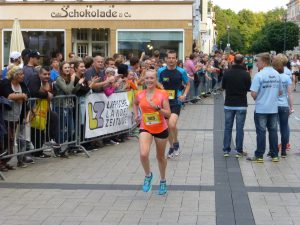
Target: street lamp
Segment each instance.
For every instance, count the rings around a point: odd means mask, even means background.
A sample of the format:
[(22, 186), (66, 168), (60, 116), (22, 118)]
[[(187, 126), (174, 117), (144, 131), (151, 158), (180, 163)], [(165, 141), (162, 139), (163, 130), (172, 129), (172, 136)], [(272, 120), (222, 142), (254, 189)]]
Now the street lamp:
[(287, 19), (287, 13), (285, 13), (284, 16), (284, 49), (283, 47), (284, 51), (284, 55), (286, 52), (286, 37), (287, 33), (286, 35), (287, 31), (286, 27)]
[(222, 50), (222, 41), (220, 41), (220, 50)]
[(230, 34), (229, 36), (230, 31), (230, 27), (231, 26), (227, 25), (227, 29), (226, 27), (228, 37), (227, 38), (227, 45), (230, 46)]
[(228, 53), (229, 53), (231, 49), (230, 46), (230, 27), (228, 24), (226, 28), (227, 32), (227, 36), (228, 34), (227, 39), (227, 45), (225, 49), (223, 50)]

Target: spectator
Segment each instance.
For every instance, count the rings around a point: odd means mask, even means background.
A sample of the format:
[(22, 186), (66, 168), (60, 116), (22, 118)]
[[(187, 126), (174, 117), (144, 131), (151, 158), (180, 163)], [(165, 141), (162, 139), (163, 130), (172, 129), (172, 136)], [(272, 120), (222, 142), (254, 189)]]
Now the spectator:
[(135, 75), (133, 71), (129, 71), (128, 74), (127, 78), (125, 78), (126, 80), (127, 88), (125, 88), (129, 91), (130, 90), (138, 90), (136, 83)]
[(51, 69), (52, 68), (50, 72), (50, 78), (52, 81), (56, 81), (56, 80), (59, 75), (59, 60), (58, 62), (57, 58), (52, 58), (50, 61), (51, 65)]
[(234, 59), (234, 63), (231, 69), (225, 72), (223, 79), (222, 87), (225, 91), (226, 96), (225, 97), (224, 111), (225, 115), (225, 124), (224, 135), (223, 148), (224, 156), (228, 157), (231, 150), (231, 145), (232, 129), (235, 118), (236, 118), (236, 137), (235, 141), (236, 145), (236, 157), (239, 158), (246, 155), (246, 152), (243, 151), (244, 127), (247, 111), (247, 92), (249, 91), (251, 84), (251, 78), (249, 73), (244, 69), (243, 62), (244, 58), (241, 54), (237, 54)]
[(266, 146), (266, 128), (268, 129), (269, 135), (270, 156), (271, 156), (273, 162), (278, 162), (278, 136), (277, 132), (278, 110), (278, 96), (282, 93), (281, 82), (280, 77), (278, 72), (271, 67), (271, 56), (267, 53), (262, 53), (257, 56), (257, 67), (260, 71), (255, 76), (252, 82), (251, 89), (251, 95), (255, 101), (255, 107), (254, 120), (256, 128), (257, 142), (257, 148), (255, 152), (255, 156), (247, 159), (253, 161), (260, 163), (263, 163), (263, 156), (265, 152)]
[(75, 58), (75, 53), (74, 52), (70, 52), (68, 55), (69, 59), (69, 61), (73, 61)]
[(24, 49), (21, 53), (21, 57), (23, 62), (23, 66), (27, 65), (29, 61), (29, 55), (31, 51), (30, 49)]
[(93, 62), (93, 57), (89, 56), (85, 56), (83, 62), (84, 60), (85, 68), (88, 69), (92, 66)]
[(116, 84), (115, 79), (118, 78), (114, 75), (117, 75), (114, 68), (108, 67), (105, 71), (105, 81), (109, 82), (109, 84), (105, 86), (104, 91), (105, 95), (108, 96), (109, 96), (114, 93), (117, 87), (117, 82)]
[[(80, 137), (82, 141), (84, 138), (83, 133), (84, 135), (85, 114), (86, 95), (89, 93), (90, 89), (88, 82), (85, 78), (84, 76), (86, 69), (83, 61), (78, 61), (74, 63), (75, 74), (76, 74), (74, 83), (75, 87), (72, 92), (74, 94), (79, 97), (78, 102), (80, 120), (79, 118), (80, 128)], [(97, 81), (98, 77), (93, 77), (91, 83), (92, 81), (92, 83)]]
[[(92, 67), (85, 72), (85, 76), (87, 81), (88, 81), (89, 86), (91, 87), (94, 92), (103, 92), (104, 88), (108, 85), (109, 85), (112, 80), (114, 81), (114, 78), (105, 80), (104, 67), (104, 58), (101, 56), (97, 56), (94, 58), (94, 62)], [(94, 83), (92, 80), (93, 77), (97, 77), (98, 78), (96, 82), (94, 79)]]
[(35, 67), (39, 65), (39, 63), (40, 53), (36, 51), (31, 51), (28, 56), (29, 58), (28, 64), (23, 67), (24, 77), (24, 81), (27, 86), (29, 81), (33, 76), (38, 76), (38, 72), (36, 68)]
[(112, 58), (107, 58), (105, 61), (105, 68), (109, 68), (108, 67), (112, 68), (116, 68), (115, 65), (115, 60)]
[[(46, 125), (46, 129), (42, 130), (35, 128), (31, 128), (31, 139), (36, 149), (41, 148), (45, 141), (49, 140), (49, 138), (54, 142), (53, 146), (54, 150), (54, 153), (58, 156), (61, 152), (59, 136), (59, 130), (58, 117), (57, 113), (48, 108), (46, 119), (47, 119)], [(39, 69), (39, 75), (33, 77), (29, 80), (28, 87), (32, 97), (40, 99), (46, 99), (50, 102), (53, 98), (53, 84), (50, 78), (50, 68), (45, 66)], [(47, 158), (51, 156), (43, 153), (43, 151), (33, 153), (34, 156), (42, 158)]]
[[(8, 154), (13, 154), (14, 141), (16, 129), (18, 122), (23, 120), (25, 112), (25, 103), (28, 99), (29, 93), (27, 88), (23, 81), (24, 81), (24, 74), (21, 68), (17, 66), (12, 66), (9, 70), (7, 74), (7, 79), (3, 80), (2, 86), (3, 90), (2, 91), (4, 97), (12, 101), (12, 110), (5, 110), (3, 113), (3, 117), (5, 125), (7, 129), (7, 133), (4, 137), (4, 149), (8, 149)], [(12, 158), (8, 158), (1, 161), (0, 169), (4, 167), (9, 170), (14, 170), (15, 168), (7, 163)], [(18, 163), (23, 165), (22, 157), (18, 157)]]
[(139, 76), (139, 70), (140, 66), (139, 64), (139, 60), (138, 58), (133, 56), (134, 57), (131, 57), (130, 61), (130, 65), (129, 70), (133, 72), (135, 78), (136, 80)]
[[(19, 66), (21, 63), (21, 53), (16, 51), (12, 52), (10, 54), (10, 64), (15, 66)], [(2, 72), (2, 79), (5, 79), (8, 71), (8, 66), (4, 68)]]
[(70, 63), (69, 61), (70, 67), (70, 74), (71, 76), (76, 73), (75, 72), (74, 66), (75, 62), (75, 61), (71, 61)]
[[(59, 98), (54, 101), (55, 110), (58, 114), (59, 118), (59, 128), (60, 132), (59, 135), (59, 139), (60, 143), (72, 140), (74, 133), (74, 125), (73, 114), (74, 102), (72, 97), (68, 97), (64, 98)], [(70, 65), (67, 61), (60, 64), (60, 76), (57, 78), (55, 86), (56, 92), (56, 96), (63, 96), (72, 94), (75, 87), (74, 84), (76, 75), (74, 73), (71, 77), (70, 70)]]
[(105, 84), (104, 81), (104, 58), (101, 56), (95, 56), (93, 60), (93, 64), (91, 68), (87, 69), (85, 73), (85, 78), (89, 83), (90, 86), (92, 78), (93, 77), (95, 76), (99, 78), (98, 82), (97, 83), (93, 83), (92, 87), (93, 91), (98, 92), (104, 91), (103, 90)]
[(56, 59), (57, 57), (57, 59), (60, 63), (63, 62), (63, 54), (61, 52), (57, 52), (55, 56)]
[(117, 87), (116, 92), (125, 91), (126, 91), (127, 87), (126, 79), (124, 78), (127, 78), (128, 74), (128, 66), (125, 64), (120, 64), (118, 67), (118, 74), (121, 75), (117, 81)]
[(287, 155), (286, 151), (289, 144), (289, 141), (290, 131), (288, 122), (289, 116), (294, 110), (293, 109), (293, 102), (292, 89), (293, 91), (292, 81), (289, 75), (287, 75), (284, 71), (284, 69), (286, 65), (288, 60), (286, 56), (282, 54), (278, 54), (276, 57), (275, 55), (272, 61), (272, 64), (275, 70), (280, 73), (280, 77), (282, 85), (282, 95), (279, 96), (278, 101), (278, 118), (280, 127), (281, 141), (281, 154), (281, 158), (285, 158)]

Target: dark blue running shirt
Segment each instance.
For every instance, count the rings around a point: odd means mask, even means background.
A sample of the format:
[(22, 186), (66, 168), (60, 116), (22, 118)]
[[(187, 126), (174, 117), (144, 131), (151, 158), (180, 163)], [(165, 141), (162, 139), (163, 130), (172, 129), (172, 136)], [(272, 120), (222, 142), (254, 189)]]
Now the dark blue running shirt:
[(178, 97), (182, 95), (183, 88), (183, 84), (187, 84), (189, 81), (189, 79), (185, 70), (179, 67), (175, 67), (177, 68), (173, 70), (169, 70), (167, 67), (163, 67), (158, 70), (158, 80), (163, 86), (166, 91), (168, 91), (169, 95), (169, 100), (170, 104), (180, 104), (179, 100), (178, 102)]

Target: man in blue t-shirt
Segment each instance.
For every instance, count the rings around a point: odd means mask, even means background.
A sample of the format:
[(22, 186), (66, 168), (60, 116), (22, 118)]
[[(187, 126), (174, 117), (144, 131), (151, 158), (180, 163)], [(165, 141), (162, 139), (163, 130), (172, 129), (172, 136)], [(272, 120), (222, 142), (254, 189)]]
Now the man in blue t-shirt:
[[(190, 88), (189, 77), (188, 79), (187, 72), (183, 69), (177, 66), (177, 55), (175, 51), (171, 50), (167, 53), (167, 66), (163, 67), (158, 70), (158, 81), (162, 84), (164, 88), (169, 94), (169, 100), (171, 111), (171, 115), (168, 121), (169, 131), (169, 136), (170, 148), (168, 154), (168, 158), (172, 158), (179, 155), (179, 151), (178, 132), (176, 125), (180, 114), (181, 106), (181, 102), (185, 100)], [(184, 90), (184, 85), (187, 87)]]
[(255, 152), (255, 156), (251, 158), (248, 158), (248, 160), (255, 161), (261, 163), (263, 162), (263, 156), (265, 152), (266, 146), (266, 128), (268, 129), (269, 135), (270, 156), (271, 156), (273, 162), (278, 162), (278, 136), (277, 132), (278, 110), (278, 96), (281, 95), (282, 89), (280, 77), (278, 72), (271, 67), (271, 56), (267, 53), (262, 53), (257, 56), (257, 66), (259, 71), (255, 76), (252, 82), (251, 89), (251, 95), (255, 101), (255, 108), (254, 119), (256, 128), (257, 142), (257, 148)]

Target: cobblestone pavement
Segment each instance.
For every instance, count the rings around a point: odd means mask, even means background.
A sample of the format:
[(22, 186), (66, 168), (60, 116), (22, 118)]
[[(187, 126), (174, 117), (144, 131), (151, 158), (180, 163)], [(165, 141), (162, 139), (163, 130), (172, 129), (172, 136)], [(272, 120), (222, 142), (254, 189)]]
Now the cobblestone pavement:
[[(6, 181), (0, 181), (0, 224), (7, 225), (41, 225), (96, 225), (100, 224), (119, 225), (185, 224), (192, 225), (245, 225), (249, 224), (264, 225), (278, 224), (279, 225), (300, 224), (300, 159), (299, 144), (300, 120), (300, 93), (295, 93), (295, 113), (290, 120), (292, 148), (286, 159), (282, 159), (279, 163), (273, 163), (266, 158), (264, 165), (248, 162), (244, 159), (237, 160), (234, 156), (224, 159), (222, 153), (223, 123), (223, 96), (216, 96), (205, 99), (201, 104), (187, 105), (182, 112), (179, 123), (179, 137), (182, 154), (176, 159), (168, 161), (167, 174), (167, 181), (170, 190), (166, 196), (158, 196), (156, 192), (159, 179), (154, 150), (151, 155), (151, 163), (155, 177), (153, 191), (145, 194), (141, 190), (144, 173), (139, 161), (139, 152), (137, 140), (133, 138), (119, 145), (107, 146), (91, 153), (91, 158), (87, 158), (82, 155), (72, 156), (68, 159), (51, 158), (47, 159), (38, 159), (36, 164), (31, 165), (27, 168), (5, 173)], [(253, 101), (249, 98), (249, 105), (245, 130), (245, 150), (252, 155), (256, 145), (256, 137), (253, 119)]]

